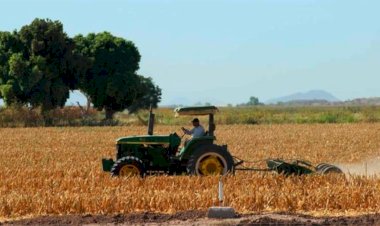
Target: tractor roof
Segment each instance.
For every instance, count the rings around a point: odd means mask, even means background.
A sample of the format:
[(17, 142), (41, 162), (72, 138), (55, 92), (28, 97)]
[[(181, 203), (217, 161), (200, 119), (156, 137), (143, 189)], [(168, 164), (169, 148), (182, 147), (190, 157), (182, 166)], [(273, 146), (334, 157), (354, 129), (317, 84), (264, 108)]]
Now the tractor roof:
[(176, 116), (183, 115), (205, 115), (214, 114), (219, 111), (217, 107), (213, 106), (195, 106), (193, 107), (180, 107), (175, 109), (174, 111)]

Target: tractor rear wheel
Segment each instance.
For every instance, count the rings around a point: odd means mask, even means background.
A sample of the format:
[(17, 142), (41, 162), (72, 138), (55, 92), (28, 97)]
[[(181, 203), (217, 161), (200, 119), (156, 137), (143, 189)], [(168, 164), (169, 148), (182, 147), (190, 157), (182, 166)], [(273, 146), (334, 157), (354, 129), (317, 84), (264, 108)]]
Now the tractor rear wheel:
[(144, 177), (145, 173), (145, 168), (142, 162), (139, 158), (132, 156), (128, 156), (120, 158), (116, 161), (111, 170), (111, 175), (114, 176), (119, 176), (128, 177), (139, 176)]
[(215, 145), (206, 145), (200, 147), (196, 150), (194, 152), (191, 156), (188, 162), (187, 167), (187, 172), (191, 175), (196, 175), (200, 176), (202, 175), (206, 176), (211, 175), (225, 175), (228, 173), (232, 173), (234, 169), (233, 159), (230, 153), (225, 149), (219, 146)]

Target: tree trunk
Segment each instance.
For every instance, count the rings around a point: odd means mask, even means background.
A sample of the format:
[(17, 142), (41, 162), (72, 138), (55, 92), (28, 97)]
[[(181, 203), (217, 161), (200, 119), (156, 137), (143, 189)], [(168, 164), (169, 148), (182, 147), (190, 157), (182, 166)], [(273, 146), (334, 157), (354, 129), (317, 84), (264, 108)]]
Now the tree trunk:
[(47, 126), (48, 127), (53, 125), (53, 119), (51, 115), (51, 110), (42, 110), (41, 112), (44, 122), (44, 126)]
[(85, 95), (87, 100), (87, 105), (86, 112), (88, 115), (91, 107), (91, 99), (89, 95)]
[(53, 124), (53, 119), (51, 113), (51, 112), (53, 109), (53, 108), (49, 102), (46, 105), (46, 103), (41, 105), (40, 110), (42, 116), (44, 121), (44, 126), (52, 126)]
[(110, 108), (105, 108), (105, 120), (111, 120), (113, 119), (113, 115), (114, 115), (116, 111)]
[(81, 116), (82, 118), (86, 118), (87, 114), (87, 113), (84, 108), (80, 105), (79, 101), (77, 101), (77, 104), (81, 112)]

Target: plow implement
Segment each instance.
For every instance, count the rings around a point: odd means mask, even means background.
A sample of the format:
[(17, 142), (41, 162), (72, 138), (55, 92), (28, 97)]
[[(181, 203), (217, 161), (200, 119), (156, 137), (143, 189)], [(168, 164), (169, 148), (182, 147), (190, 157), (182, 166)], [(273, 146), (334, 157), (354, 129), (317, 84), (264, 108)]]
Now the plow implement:
[[(341, 169), (334, 165), (326, 163), (321, 163), (317, 165), (313, 165), (308, 161), (296, 159), (294, 160), (272, 159), (268, 159), (256, 161), (252, 162), (253, 161), (246, 161), (238, 158), (234, 156), (233, 158), (234, 162), (234, 171), (248, 171), (267, 172), (272, 171), (289, 176), (290, 175), (295, 175), (316, 174), (343, 173)], [(267, 168), (252, 167), (253, 164), (257, 164), (265, 161)], [(249, 166), (245, 166), (248, 164)]]

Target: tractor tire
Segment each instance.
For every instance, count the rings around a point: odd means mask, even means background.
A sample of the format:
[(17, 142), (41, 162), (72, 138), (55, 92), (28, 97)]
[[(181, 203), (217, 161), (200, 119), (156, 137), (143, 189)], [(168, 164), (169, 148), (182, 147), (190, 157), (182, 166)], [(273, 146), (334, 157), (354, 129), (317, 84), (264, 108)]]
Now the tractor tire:
[(324, 174), (337, 173), (343, 173), (341, 169), (336, 166), (330, 164), (324, 163), (322, 163), (316, 166), (316, 172), (320, 174)]
[(187, 164), (187, 173), (191, 175), (203, 176), (214, 175), (225, 175), (229, 173), (234, 173), (234, 168), (233, 159), (231, 155), (228, 151), (217, 145), (205, 145), (200, 147), (191, 155)]
[(130, 177), (137, 176), (144, 177), (146, 172), (145, 168), (142, 161), (138, 158), (133, 156), (127, 156), (119, 159), (115, 162), (111, 170), (111, 175), (114, 176), (121, 176)]

